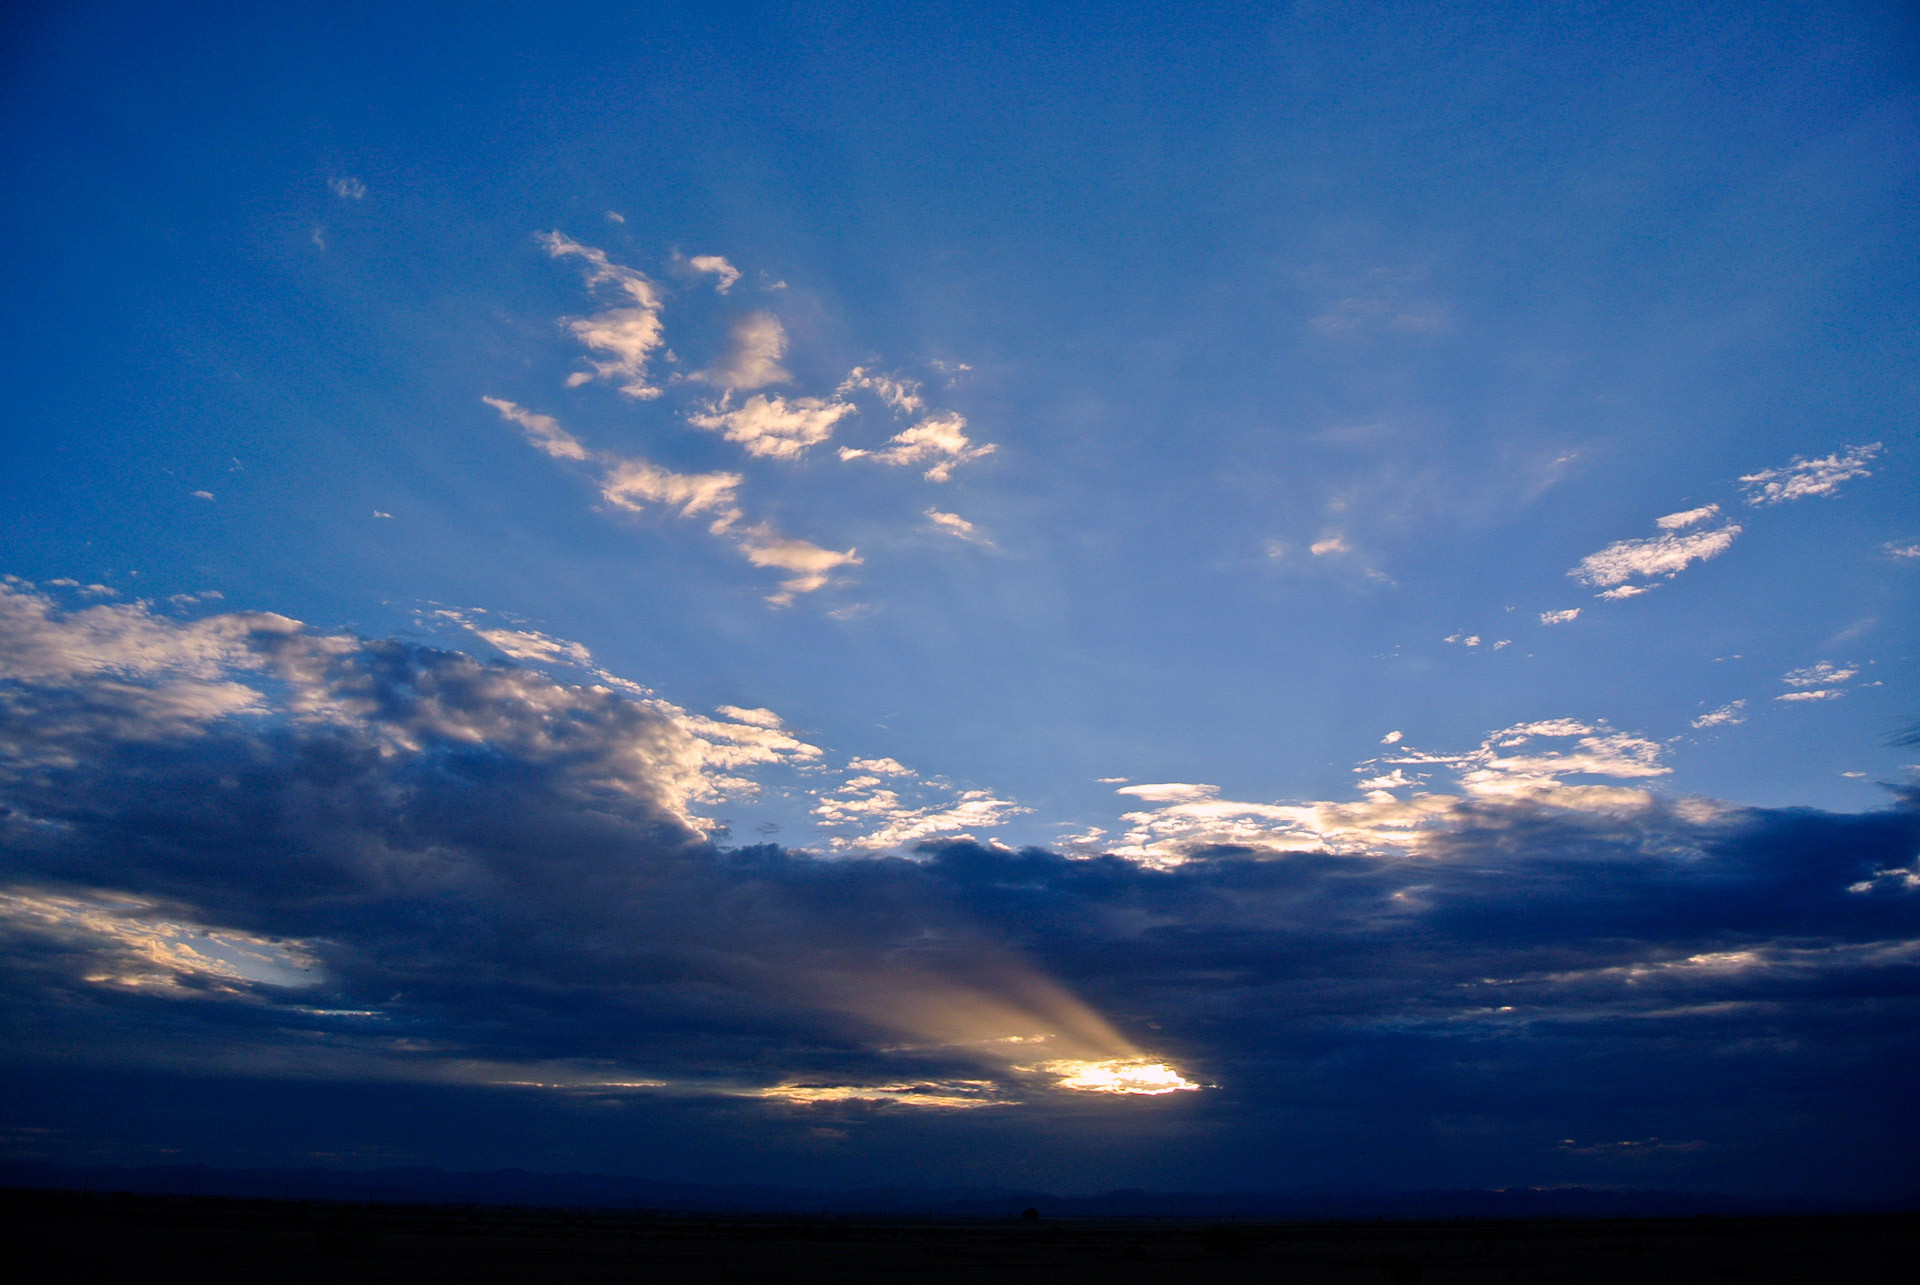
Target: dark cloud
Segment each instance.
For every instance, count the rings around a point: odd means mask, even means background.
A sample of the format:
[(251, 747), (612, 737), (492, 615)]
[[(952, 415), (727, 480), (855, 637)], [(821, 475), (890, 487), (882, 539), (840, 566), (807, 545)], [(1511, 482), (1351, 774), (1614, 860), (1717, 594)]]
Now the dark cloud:
[[(46, 1110), (61, 1066), (112, 1099), (58, 1127), (124, 1118), (141, 1077), (167, 1084), (189, 1119), (316, 1085), (316, 1128), (448, 1163), (550, 1163), (561, 1151), (480, 1149), (465, 1135), (476, 1113), (498, 1112), (506, 1138), (567, 1138), (565, 1157), (630, 1170), (594, 1133), (704, 1169), (683, 1176), (906, 1176), (904, 1156), (944, 1179), (1041, 1177), (1057, 1185), (1260, 1186), (1581, 1181), (1805, 1191), (1825, 1173), (1860, 1190), (1912, 1189), (1920, 979), (1920, 808), (1910, 794), (1863, 815), (1660, 802), (1598, 813), (1526, 801), (1464, 801), (1417, 855), (1203, 848), (1172, 868), (952, 841), (893, 856), (837, 860), (769, 845), (728, 850), (705, 837), (695, 806), (728, 790), (738, 767), (790, 752), (643, 696), (405, 643), (316, 634), (277, 616), (170, 622), (133, 606), (65, 612), (18, 584), (0, 597), (0, 832), (5, 841), (0, 951), (8, 1077), (26, 1111)], [(1125, 1101), (1053, 1088), (1043, 1059), (1162, 1057), (1213, 1089)], [(278, 1147), (317, 1150), (277, 1123)]]

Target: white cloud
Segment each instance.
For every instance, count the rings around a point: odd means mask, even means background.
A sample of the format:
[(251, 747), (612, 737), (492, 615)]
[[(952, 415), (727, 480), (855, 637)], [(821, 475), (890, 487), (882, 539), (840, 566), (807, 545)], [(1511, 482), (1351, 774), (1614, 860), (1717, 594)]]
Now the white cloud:
[(1381, 740), (1381, 744), (1398, 744), (1403, 738), (1403, 733), (1398, 730), (1393, 730), (1386, 734)]
[(212, 501), (216, 498), (211, 492), (204, 490), (196, 490), (191, 493), (193, 497), (208, 501)]
[(796, 595), (815, 591), (828, 583), (831, 572), (837, 567), (860, 564), (861, 560), (852, 549), (838, 552), (822, 548), (807, 541), (780, 535), (766, 523), (745, 529), (741, 534), (740, 546), (749, 562), (756, 566), (776, 568), (790, 573), (789, 578), (781, 582), (778, 592), (767, 599), (776, 605), (788, 605)]
[(708, 512), (714, 515), (709, 529), (718, 534), (731, 528), (742, 516), (736, 504), (736, 492), (743, 479), (740, 474), (724, 472), (685, 474), (671, 471), (639, 457), (607, 457), (607, 465), (600, 482), (601, 495), (611, 504), (639, 513), (650, 502), (674, 508), (685, 518)]
[(1898, 545), (1892, 542), (1888, 542), (1883, 545), (1883, 550), (1888, 556), (1903, 560), (1920, 559), (1920, 543), (1904, 545)]
[(1647, 593), (1658, 587), (1657, 585), (1625, 585), (1604, 592), (1595, 596), (1605, 600), (1622, 600)]
[(889, 756), (871, 759), (852, 758), (848, 764), (848, 770), (857, 773), (904, 776), (913, 776), (913, 771)]
[(327, 980), (311, 943), (293, 939), (272, 939), (229, 928), (212, 927), (172, 915), (154, 902), (121, 894), (101, 893), (80, 897), (18, 890), (0, 893), (0, 938), (36, 937), (40, 948), (77, 953), (84, 959), (82, 979), (94, 985), (178, 996), (241, 992), (254, 986), (305, 987)]
[(626, 306), (610, 308), (588, 317), (564, 319), (568, 330), (589, 350), (609, 354), (607, 361), (592, 362), (592, 372), (576, 372), (567, 379), (568, 386), (577, 386), (597, 378), (615, 380), (624, 394), (644, 399), (660, 396), (660, 389), (646, 382), (646, 362), (663, 341), (660, 297), (649, 279), (637, 271), (611, 262), (602, 251), (583, 245), (554, 230), (536, 237), (554, 258), (578, 256), (589, 266), (584, 278), (589, 287), (611, 284), (630, 301)]
[[(832, 793), (819, 796), (812, 813), (824, 829), (858, 828), (865, 833), (834, 836), (829, 843), (837, 850), (878, 850), (906, 846), (929, 838), (997, 827), (1011, 816), (1032, 811), (980, 789), (949, 792), (949, 797), (919, 806), (902, 801), (897, 790), (885, 788), (877, 776), (867, 775), (852, 778)], [(920, 782), (924, 789), (934, 783)]]
[(843, 461), (866, 457), (888, 465), (904, 466), (932, 462), (923, 474), (928, 481), (947, 482), (956, 465), (992, 454), (998, 448), (993, 444), (973, 445), (965, 433), (966, 420), (955, 412), (943, 412), (931, 416), (891, 438), (886, 448), (876, 451), (842, 447), (838, 454)]
[(753, 312), (739, 319), (731, 329), (728, 349), (714, 365), (689, 377), (728, 391), (745, 391), (790, 381), (791, 375), (778, 363), (788, 348), (787, 335), (780, 321), (771, 313)]
[(1334, 534), (1315, 542), (1310, 545), (1310, 551), (1315, 556), (1324, 556), (1336, 554), (1344, 554), (1352, 552), (1351, 548), (1344, 540), (1343, 536)]
[(1663, 530), (1675, 530), (1702, 523), (1720, 516), (1720, 510), (1718, 504), (1709, 504), (1705, 506), (1664, 516), (1656, 519), (1656, 525)]
[(1836, 667), (1832, 662), (1822, 661), (1813, 665), (1792, 670), (1782, 677), (1782, 682), (1793, 687), (1804, 688), (1843, 683), (1855, 676), (1859, 671), (1857, 666)]
[(605, 219), (609, 222), (617, 224), (625, 224), (627, 221), (624, 216), (613, 210), (608, 210), (605, 214)]
[[(1210, 847), (1235, 847), (1273, 854), (1322, 849), (1359, 855), (1418, 855), (1455, 829), (1489, 824), (1489, 807), (1522, 805), (1604, 815), (1631, 814), (1656, 806), (1655, 796), (1631, 783), (1667, 774), (1658, 742), (1569, 719), (1556, 719), (1518, 725), (1491, 734), (1476, 751), (1442, 756), (1407, 749), (1362, 764), (1364, 798), (1354, 802), (1258, 803), (1221, 799), (1216, 786), (1188, 783), (1142, 785), (1119, 791), (1156, 806), (1124, 815), (1131, 828), (1109, 851), (1147, 864), (1173, 866)], [(1430, 792), (1423, 784), (1425, 773), (1409, 774), (1405, 767), (1445, 768), (1455, 775), (1457, 793)]]
[(741, 274), (725, 257), (716, 255), (696, 255), (687, 260), (688, 266), (697, 272), (711, 275), (716, 278), (715, 289), (719, 294), (726, 294), (740, 278)]
[(372, 517), (376, 519), (392, 519), (393, 515), (391, 513), (375, 509), (372, 512)]
[(976, 528), (974, 524), (955, 514), (942, 512), (930, 507), (925, 512), (933, 529), (947, 533), (961, 540), (992, 548), (994, 543)]
[(336, 196), (351, 200), (362, 200), (368, 195), (368, 189), (365, 183), (357, 177), (347, 176), (338, 176), (329, 181), (329, 186)]
[(576, 460), (587, 460), (587, 452), (583, 445), (563, 428), (551, 417), (530, 412), (509, 401), (484, 395), (481, 400), (498, 411), (506, 419), (521, 426), (531, 444), (552, 457)]
[(1653, 537), (1617, 542), (1587, 557), (1567, 574), (1586, 584), (1609, 591), (1598, 596), (1617, 600), (1644, 592), (1652, 586), (1627, 584), (1633, 579), (1660, 576), (1671, 578), (1695, 561), (1711, 560), (1725, 551), (1742, 530), (1738, 525), (1728, 524), (1716, 528), (1679, 532), (1718, 517), (1718, 506), (1710, 505), (1656, 519), (1662, 533)]
[(688, 416), (688, 422), (699, 428), (722, 431), (725, 439), (741, 444), (750, 455), (783, 459), (797, 459), (807, 447), (829, 439), (836, 423), (855, 410), (851, 403), (802, 397), (790, 399), (757, 393), (736, 409), (717, 408)]
[(1736, 725), (1746, 721), (1743, 711), (1746, 704), (1745, 699), (1738, 699), (1691, 720), (1691, 728), (1698, 729), (1727, 725)]
[(1820, 701), (1838, 699), (1844, 696), (1844, 691), (1840, 689), (1820, 689), (1789, 692), (1776, 696), (1774, 700), (1791, 702)]
[(1751, 505), (1770, 505), (1813, 496), (1834, 496), (1844, 481), (1872, 475), (1866, 464), (1881, 452), (1882, 444), (1877, 442), (1848, 448), (1825, 457), (1813, 458), (1795, 456), (1788, 465), (1743, 476), (1738, 480), (1748, 493), (1747, 503)]
[(1581, 608), (1575, 608), (1544, 612), (1540, 613), (1539, 619), (1541, 624), (1549, 626), (1571, 622), (1580, 615)]
[(903, 414), (914, 414), (924, 408), (924, 401), (919, 395), (920, 385), (915, 381), (872, 373), (863, 367), (855, 367), (835, 391), (838, 396), (857, 390), (868, 390), (874, 392), (886, 406)]

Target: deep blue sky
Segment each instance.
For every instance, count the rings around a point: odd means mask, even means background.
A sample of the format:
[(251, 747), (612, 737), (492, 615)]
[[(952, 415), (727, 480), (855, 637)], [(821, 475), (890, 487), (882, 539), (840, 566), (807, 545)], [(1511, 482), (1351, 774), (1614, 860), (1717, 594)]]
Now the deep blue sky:
[(1920, 448), (1920, 42), (1903, 5), (1294, 5), (1289, 7), (503, 6), (28, 6), (10, 16), (0, 57), (8, 410), (0, 471), (0, 894), (11, 1152), (65, 1159), (495, 1163), (729, 1180), (1038, 1182), (1062, 1188), (1549, 1183), (1913, 1191), (1917, 855)]

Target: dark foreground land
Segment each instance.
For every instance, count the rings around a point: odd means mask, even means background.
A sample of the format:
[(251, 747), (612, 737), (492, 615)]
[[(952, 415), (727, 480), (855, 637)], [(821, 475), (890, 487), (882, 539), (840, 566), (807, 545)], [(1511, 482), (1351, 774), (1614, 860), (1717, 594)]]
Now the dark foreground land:
[(377, 1205), (0, 1190), (0, 1280), (65, 1281), (186, 1278), (201, 1281), (758, 1281), (1054, 1283), (1203, 1281), (1440, 1283), (1454, 1282), (1625, 1282), (1894, 1281), (1920, 1278), (1920, 1215), (1599, 1220), (1277, 1223), (1144, 1220), (926, 1220), (663, 1214), (443, 1206)]

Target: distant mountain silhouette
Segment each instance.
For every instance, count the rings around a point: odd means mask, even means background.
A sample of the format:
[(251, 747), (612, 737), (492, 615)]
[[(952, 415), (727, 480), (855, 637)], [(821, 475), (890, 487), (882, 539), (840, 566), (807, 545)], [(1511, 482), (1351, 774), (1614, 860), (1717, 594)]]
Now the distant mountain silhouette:
[[(426, 1167), (347, 1170), (318, 1167), (290, 1169), (226, 1169), (195, 1165), (70, 1167), (36, 1162), (0, 1162), (0, 1187), (169, 1195), (360, 1202), (651, 1210), (675, 1213), (880, 1216), (992, 1219), (1017, 1217), (1030, 1206), (1049, 1219), (1116, 1218), (1237, 1219), (1295, 1221), (1371, 1219), (1687, 1217), (1866, 1211), (1862, 1206), (1661, 1191), (1566, 1188), (1410, 1191), (1298, 1191), (1286, 1193), (1188, 1193), (1123, 1190), (1085, 1196), (1057, 1196), (1036, 1191), (988, 1188), (875, 1188), (822, 1191), (759, 1185), (711, 1186), (592, 1174), (544, 1174), (515, 1169), (481, 1172), (452, 1172)], [(1912, 1202), (1889, 1201), (1871, 1208), (1907, 1208)]]

